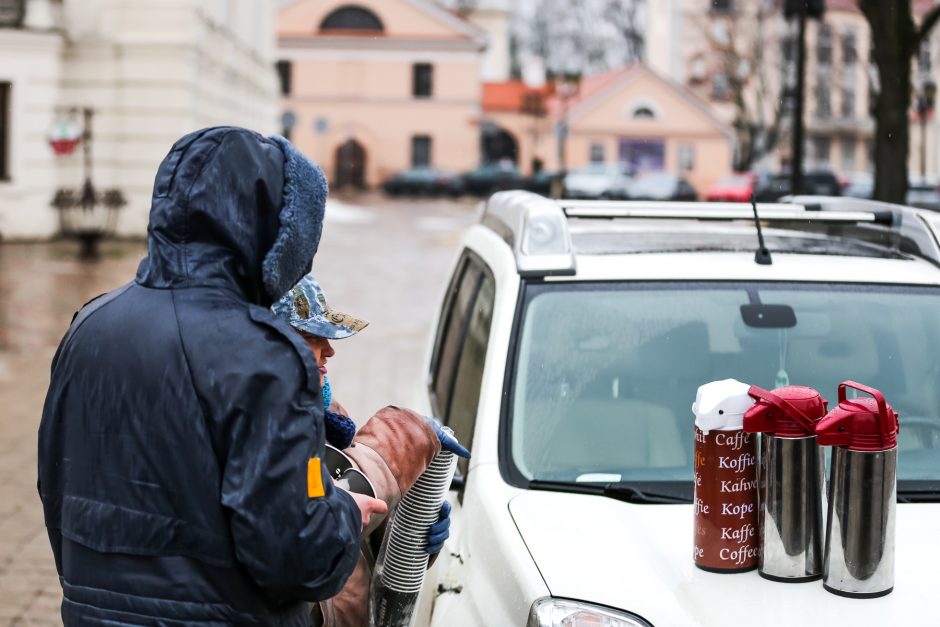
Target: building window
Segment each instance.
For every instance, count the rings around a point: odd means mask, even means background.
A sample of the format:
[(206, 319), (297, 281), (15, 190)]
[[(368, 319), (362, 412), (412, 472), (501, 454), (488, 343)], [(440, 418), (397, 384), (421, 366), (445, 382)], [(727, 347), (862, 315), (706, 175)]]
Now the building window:
[(795, 38), (791, 35), (787, 35), (782, 38), (781, 45), (781, 51), (783, 59), (787, 64), (794, 62), (796, 59), (796, 49), (797, 43)]
[(656, 116), (654, 111), (650, 107), (646, 106), (639, 106), (634, 110), (632, 114), (632, 118), (637, 119), (655, 119)]
[(679, 169), (682, 171), (690, 171), (694, 169), (694, 161), (695, 154), (694, 145), (690, 144), (680, 144), (678, 150), (678, 155)]
[(347, 31), (366, 31), (371, 32), (384, 30), (384, 25), (377, 15), (368, 9), (362, 7), (344, 6), (333, 11), (321, 22), (320, 31), (338, 30)]
[(287, 96), (291, 95), (292, 87), (291, 78), (292, 80), (292, 62), (285, 60), (281, 60), (276, 63), (276, 68), (279, 79), (280, 87), (280, 92), (282, 96)]
[(820, 167), (824, 167), (828, 166), (830, 159), (831, 140), (827, 137), (813, 137), (810, 144), (811, 150), (811, 162)]
[(417, 98), (427, 98), (432, 95), (433, 83), (433, 68), (431, 64), (427, 63), (417, 63), (413, 65), (413, 96)]
[(842, 171), (846, 173), (851, 172), (855, 170), (855, 152), (856, 146), (855, 139), (851, 137), (844, 137), (840, 143), (840, 148), (842, 160)]
[(855, 94), (853, 89), (843, 89), (842, 93), (841, 108), (841, 114), (843, 118), (852, 119), (855, 117)]
[(11, 27), (18, 28), (22, 26), (25, 15), (25, 0), (0, 0), (0, 26), (5, 27)]
[(716, 13), (730, 13), (734, 11), (734, 0), (711, 0), (710, 4), (710, 8), (711, 12)]
[(428, 167), (431, 163), (431, 148), (432, 140), (430, 136), (424, 135), (412, 136), (411, 149), (411, 161), (412, 167)]
[(715, 100), (724, 100), (728, 98), (729, 94), (729, 83), (727, 75), (719, 72), (712, 75), (712, 83), (711, 87), (712, 97)]
[(844, 32), (842, 38), (842, 61), (845, 66), (854, 66), (858, 58), (857, 51), (856, 35), (855, 31), (850, 29)]
[(701, 54), (697, 54), (692, 59), (689, 65), (689, 81), (692, 83), (702, 83), (707, 77), (707, 68), (705, 56)]
[(605, 162), (604, 145), (599, 143), (593, 143), (590, 147), (590, 159), (591, 163), (601, 163)]
[(830, 26), (826, 24), (820, 24), (817, 35), (817, 42), (816, 49), (817, 63), (821, 66), (827, 67), (831, 65), (832, 59), (832, 30)]
[(5, 181), (10, 179), (9, 162), (11, 117), (11, 83), (0, 83), (0, 179)]
[(831, 116), (831, 106), (829, 84), (825, 81), (818, 81), (815, 89), (816, 107), (816, 117), (821, 120), (829, 119)]

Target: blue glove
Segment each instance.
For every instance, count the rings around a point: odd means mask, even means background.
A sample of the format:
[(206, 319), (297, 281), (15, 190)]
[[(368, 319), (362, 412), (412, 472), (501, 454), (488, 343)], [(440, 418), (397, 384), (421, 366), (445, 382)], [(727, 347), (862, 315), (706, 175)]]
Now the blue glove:
[(449, 536), (450, 519), (451, 505), (445, 500), (442, 505), (440, 511), (438, 521), (429, 527), (428, 542), (425, 550), (431, 556), (435, 555), (441, 551), (446, 540)]
[(464, 447), (452, 436), (445, 433), (442, 429), (441, 425), (438, 420), (427, 417), (423, 417), (432, 427), (441, 443), (442, 450), (448, 451), (460, 457), (466, 458), (470, 458), (470, 452)]

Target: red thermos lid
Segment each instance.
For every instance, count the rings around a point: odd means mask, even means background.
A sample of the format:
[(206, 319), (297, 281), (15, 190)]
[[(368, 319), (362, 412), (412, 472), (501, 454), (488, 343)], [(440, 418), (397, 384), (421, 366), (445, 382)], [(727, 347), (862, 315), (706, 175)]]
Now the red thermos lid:
[[(885, 400), (883, 395), (877, 390), (852, 381), (844, 381), (838, 388), (839, 405), (828, 413), (816, 426), (817, 441), (821, 445), (842, 447), (854, 451), (864, 451), (873, 452), (889, 450), (897, 446), (897, 435), (899, 431), (898, 415)], [(846, 399), (846, 388), (852, 388), (871, 395), (871, 398)]]
[(795, 438), (815, 435), (816, 423), (826, 414), (828, 402), (814, 389), (802, 386), (789, 386), (778, 388), (771, 392), (752, 385), (747, 393), (757, 401), (744, 415), (743, 429), (748, 432), (760, 432), (779, 437), (790, 437)]

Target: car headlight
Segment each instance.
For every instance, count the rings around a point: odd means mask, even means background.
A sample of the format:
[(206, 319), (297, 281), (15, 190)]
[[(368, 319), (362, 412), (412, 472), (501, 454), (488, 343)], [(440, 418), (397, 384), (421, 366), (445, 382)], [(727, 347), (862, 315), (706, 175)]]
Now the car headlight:
[(571, 600), (547, 597), (536, 600), (531, 607), (526, 627), (652, 627), (648, 622), (639, 617), (629, 613), (604, 607)]

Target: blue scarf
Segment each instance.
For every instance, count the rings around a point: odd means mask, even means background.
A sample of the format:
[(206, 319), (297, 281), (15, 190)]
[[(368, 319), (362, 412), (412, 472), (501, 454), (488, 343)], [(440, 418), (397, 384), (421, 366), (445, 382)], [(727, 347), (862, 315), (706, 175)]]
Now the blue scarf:
[(349, 418), (340, 414), (332, 412), (328, 409), (332, 401), (332, 392), (330, 383), (328, 378), (324, 376), (324, 384), (322, 388), (323, 406), (325, 411), (324, 415), (325, 433), (327, 442), (338, 449), (345, 449), (351, 444), (356, 432), (356, 427), (354, 422)]

